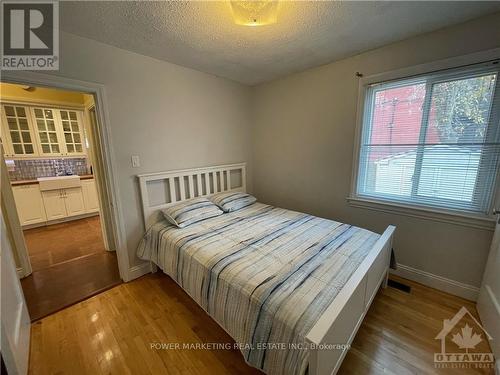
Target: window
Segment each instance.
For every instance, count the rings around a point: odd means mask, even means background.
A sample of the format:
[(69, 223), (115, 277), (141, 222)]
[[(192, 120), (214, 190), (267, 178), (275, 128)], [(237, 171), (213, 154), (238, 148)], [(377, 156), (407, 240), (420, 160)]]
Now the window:
[(490, 63), (466, 69), (449, 71), (394, 81), (367, 85), (366, 91), (359, 156), (359, 166), (355, 189), (356, 197), (389, 203), (395, 202), (413, 206), (443, 209), (469, 213), (485, 216), (490, 214), (495, 191), (496, 177), (498, 172), (500, 149), (500, 96), (498, 78), (498, 66)]

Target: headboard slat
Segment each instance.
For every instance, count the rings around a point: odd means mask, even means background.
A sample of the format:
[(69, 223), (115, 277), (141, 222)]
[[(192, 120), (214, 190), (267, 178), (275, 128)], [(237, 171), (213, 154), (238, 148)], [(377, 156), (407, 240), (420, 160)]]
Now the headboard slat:
[(204, 173), (205, 183), (205, 195), (209, 195), (210, 193), (210, 180), (209, 173)]
[(202, 196), (203, 195), (202, 184), (202, 175), (201, 173), (197, 173), (196, 176), (197, 176), (197, 180), (198, 196)]
[(175, 178), (171, 177), (166, 180), (168, 180), (169, 188), (169, 202), (172, 203), (176, 202), (176, 197), (174, 183), (174, 179)]
[[(145, 230), (161, 218), (160, 210), (182, 201), (196, 197), (207, 196), (217, 192), (234, 191), (246, 192), (246, 163), (240, 163), (225, 165), (160, 172), (138, 175), (144, 219)], [(240, 187), (231, 185), (231, 171), (237, 170), (241, 175)], [(162, 182), (168, 186), (168, 190), (155, 188), (149, 190), (149, 185), (154, 182)], [(159, 191), (165, 191), (164, 202), (157, 204), (152, 204), (149, 202), (157, 202), (162, 200), (151, 195), (156, 192), (157, 195)], [(211, 188), (213, 183), (213, 192)], [(197, 189), (195, 194), (195, 185)]]
[(223, 171), (219, 171), (218, 173), (217, 171), (218, 179), (218, 191), (220, 192), (224, 191), (224, 188), (222, 182), (222, 175)]
[(180, 201), (182, 201), (186, 199), (185, 191), (185, 187), (184, 176), (179, 176), (179, 181), (180, 197)]
[(194, 175), (189, 175), (187, 179), (188, 183), (188, 188), (189, 198), (194, 198), (194, 186), (193, 188), (194, 182)]

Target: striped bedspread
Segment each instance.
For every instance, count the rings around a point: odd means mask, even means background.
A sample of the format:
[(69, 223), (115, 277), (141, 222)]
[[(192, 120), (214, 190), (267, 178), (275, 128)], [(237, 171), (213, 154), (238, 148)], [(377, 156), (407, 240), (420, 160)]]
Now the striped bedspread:
[(141, 241), (137, 253), (140, 258), (152, 261), (171, 277), (212, 317), (229, 333), (238, 344), (247, 363), (269, 374), (303, 374), (307, 371), (308, 351), (304, 348), (306, 335), (338, 293), (378, 239), (379, 235), (369, 231), (349, 225), (259, 203), (243, 209), (199, 222), (182, 229), (176, 228), (163, 221), (152, 226)]

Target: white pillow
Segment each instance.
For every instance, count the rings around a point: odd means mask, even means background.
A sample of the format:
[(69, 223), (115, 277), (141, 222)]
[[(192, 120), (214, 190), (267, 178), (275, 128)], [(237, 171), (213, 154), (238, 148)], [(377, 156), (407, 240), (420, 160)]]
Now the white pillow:
[(189, 225), (203, 220), (221, 215), (224, 212), (206, 198), (201, 197), (199, 198), (195, 198), (173, 205), (162, 210), (164, 217), (171, 223), (179, 228), (183, 228)]

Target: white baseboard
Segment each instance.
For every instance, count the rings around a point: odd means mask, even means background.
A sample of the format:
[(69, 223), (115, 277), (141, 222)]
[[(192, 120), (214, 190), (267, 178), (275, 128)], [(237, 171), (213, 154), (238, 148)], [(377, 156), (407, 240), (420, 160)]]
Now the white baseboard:
[(93, 211), (95, 212), (90, 212), (79, 215), (72, 216), (60, 219), (53, 220), (49, 221), (45, 221), (38, 223), (26, 225), (23, 225), (22, 228), (23, 230), (30, 229), (62, 223), (77, 220), (94, 216), (98, 215), (101, 213), (98, 211)]
[(128, 273), (128, 281), (138, 278), (144, 275), (152, 272), (151, 263), (149, 262), (145, 262), (138, 265), (129, 268)]
[(397, 270), (390, 270), (391, 273), (439, 290), (476, 302), (479, 294), (479, 288), (468, 284), (463, 283), (440, 276), (404, 265), (398, 263)]
[[(398, 264), (397, 270), (390, 270), (391, 273), (439, 290), (473, 301), (476, 301), (479, 294), (479, 288), (440, 276), (436, 275), (404, 265)], [(128, 276), (128, 281), (135, 279), (152, 272), (151, 263), (149, 262), (145, 262), (130, 268), (129, 269)]]

